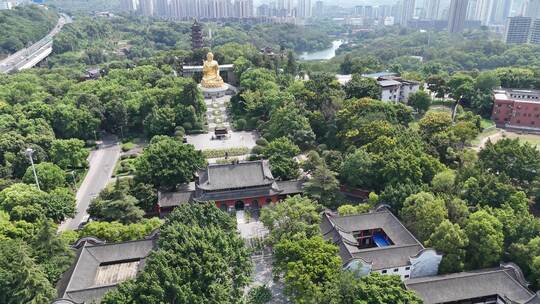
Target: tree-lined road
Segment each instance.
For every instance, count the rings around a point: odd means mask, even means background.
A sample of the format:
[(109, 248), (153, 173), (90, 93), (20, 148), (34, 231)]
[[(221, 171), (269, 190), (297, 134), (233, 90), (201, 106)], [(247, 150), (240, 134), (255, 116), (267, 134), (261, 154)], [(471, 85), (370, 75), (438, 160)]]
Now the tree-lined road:
[(59, 231), (73, 230), (77, 229), (87, 214), (87, 209), (92, 199), (96, 197), (107, 185), (111, 179), (116, 163), (120, 156), (121, 148), (115, 137), (108, 137), (99, 145), (99, 149), (92, 151), (89, 157), (89, 170), (77, 193), (76, 198), (77, 204), (75, 217), (73, 219), (69, 219), (60, 225)]

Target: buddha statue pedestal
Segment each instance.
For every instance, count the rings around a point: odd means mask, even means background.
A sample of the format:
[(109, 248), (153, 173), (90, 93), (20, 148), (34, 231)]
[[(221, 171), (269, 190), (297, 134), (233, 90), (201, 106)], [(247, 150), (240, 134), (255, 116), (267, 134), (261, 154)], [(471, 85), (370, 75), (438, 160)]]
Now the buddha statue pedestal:
[(203, 77), (199, 87), (203, 93), (205, 98), (211, 98), (222, 97), (226, 95), (234, 92), (233, 87), (225, 83), (220, 75), (219, 64), (214, 58), (213, 53), (207, 53), (207, 60), (204, 61), (203, 66)]

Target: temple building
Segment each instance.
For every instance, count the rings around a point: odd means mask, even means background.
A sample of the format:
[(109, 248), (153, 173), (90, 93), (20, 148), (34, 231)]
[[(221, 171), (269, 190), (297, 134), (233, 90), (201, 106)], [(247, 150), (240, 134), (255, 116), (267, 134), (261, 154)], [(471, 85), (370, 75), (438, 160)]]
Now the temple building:
[(196, 20), (195, 19), (194, 23), (191, 28), (191, 33), (192, 51), (202, 49), (204, 44), (202, 30), (202, 25)]
[(196, 182), (185, 185), (177, 192), (158, 192), (157, 212), (162, 216), (168, 214), (177, 206), (183, 203), (213, 201), (221, 209), (230, 212), (234, 210), (257, 210), (268, 204), (275, 203), (289, 196), (303, 193), (304, 182), (300, 180), (286, 181), (277, 181), (272, 174), (267, 160), (259, 160), (261, 161), (242, 162), (231, 164), (213, 164), (198, 172)]
[(525, 280), (520, 268), (516, 265), (511, 263), (506, 263), (497, 268), (487, 269), (419, 278), (407, 280), (404, 282), (407, 289), (415, 291), (425, 304), (469, 304), (473, 303), (478, 304), (536, 304), (540, 303), (540, 297), (535, 293), (531, 291), (527, 288), (528, 284)]
[(338, 246), (344, 269), (355, 271), (362, 277), (372, 272), (378, 272), (382, 274), (397, 275), (403, 280), (420, 277), (437, 275), (442, 256), (433, 249), (425, 248), (402, 224), (385, 206), (371, 212), (357, 215), (339, 216), (329, 212), (323, 212), (320, 228), (324, 238)]
[(75, 251), (75, 260), (70, 268), (64, 273), (57, 286), (58, 299), (53, 302), (53, 304), (93, 303), (99, 303), (102, 297), (109, 291), (115, 288), (119, 284), (127, 280), (136, 278), (145, 265), (145, 261), (149, 254), (156, 248), (157, 244), (158, 232), (156, 231), (145, 239), (141, 240), (116, 243), (110, 243), (91, 237), (85, 237), (76, 242), (72, 247)]

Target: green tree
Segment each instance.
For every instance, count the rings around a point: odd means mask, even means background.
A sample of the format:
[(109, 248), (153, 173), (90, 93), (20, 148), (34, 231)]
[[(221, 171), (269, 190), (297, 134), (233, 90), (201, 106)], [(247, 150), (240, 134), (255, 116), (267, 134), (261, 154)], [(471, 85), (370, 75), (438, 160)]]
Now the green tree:
[(272, 298), (272, 293), (270, 289), (265, 285), (261, 285), (263, 286), (258, 286), (251, 289), (248, 294), (248, 303), (251, 304), (264, 304), (270, 302)]
[(87, 166), (87, 159), (89, 154), (88, 150), (84, 146), (84, 141), (77, 139), (59, 139), (53, 141), (51, 148), (50, 155), (52, 162), (57, 165), (64, 169), (71, 168), (78, 168)]
[(426, 246), (432, 247), (438, 251), (444, 253), (443, 258), (439, 267), (439, 273), (450, 273), (463, 271), (465, 264), (465, 259), (466, 249), (468, 245), (468, 239), (465, 233), (458, 224), (453, 224), (448, 220), (443, 220), (431, 235), (429, 239), (426, 242)]
[(108, 242), (119, 242), (135, 240), (139, 240), (150, 234), (154, 230), (158, 228), (163, 224), (162, 220), (155, 218), (145, 219), (136, 223), (125, 225), (118, 222), (109, 222), (93, 221), (85, 225), (83, 229), (79, 232), (80, 237), (93, 236)]
[(448, 218), (448, 211), (443, 200), (435, 197), (431, 193), (421, 192), (410, 196), (405, 200), (404, 205), (400, 212), (403, 222), (420, 241), (427, 241), (431, 235), (435, 230), (444, 220)]
[(371, 210), (372, 206), (371, 204), (359, 204), (355, 206), (349, 204), (345, 204), (340, 206), (337, 209), (337, 211), (340, 216), (353, 215), (365, 213), (369, 212)]
[(76, 199), (74, 193), (70, 189), (64, 188), (56, 188), (50, 192), (47, 198), (45, 206), (46, 212), (46, 216), (51, 219), (56, 223), (60, 223), (67, 218), (73, 217), (75, 215), (76, 207)]
[(419, 91), (409, 95), (408, 102), (409, 105), (413, 107), (416, 111), (420, 113), (424, 113), (427, 112), (430, 106), (432, 101), (430, 96), (427, 92), (423, 91)]
[(97, 198), (92, 201), (88, 209), (90, 216), (97, 219), (110, 222), (114, 221), (118, 221), (124, 224), (134, 223), (140, 221), (144, 215), (144, 211), (137, 206), (138, 202), (136, 198), (128, 195), (123, 195), (120, 198), (111, 200), (105, 200)]
[(176, 125), (176, 115), (173, 109), (169, 107), (155, 107), (152, 111), (144, 120), (145, 131), (148, 137), (152, 137), (158, 135), (165, 135), (172, 136), (174, 133)]
[[(65, 174), (63, 170), (55, 164), (49, 163), (40, 163), (34, 166), (37, 174), (40, 188), (44, 191), (48, 192), (57, 188), (65, 186)], [(28, 184), (35, 184), (35, 180), (32, 168), (30, 166), (26, 171), (26, 172), (23, 178), (23, 181)]]
[(55, 290), (40, 267), (35, 263), (30, 254), (30, 248), (23, 242), (19, 240), (0, 240), (0, 302), (9, 304), (22, 303), (38, 304), (45, 303), (49, 303), (55, 298), (56, 294)]
[(287, 104), (274, 110), (270, 114), (270, 120), (266, 123), (264, 135), (269, 141), (282, 137), (286, 137), (299, 146), (305, 149), (313, 145), (315, 141), (315, 136), (308, 120), (301, 112), (295, 104)]
[(479, 164), (486, 170), (495, 174), (505, 173), (510, 178), (514, 185), (520, 186), (528, 189), (534, 180), (538, 178), (538, 172), (540, 172), (540, 152), (533, 146), (527, 143), (523, 143), (518, 139), (503, 139), (495, 143), (488, 141), (483, 149), (479, 153)]
[(33, 239), (31, 241), (33, 256), (36, 262), (43, 270), (50, 282), (57, 282), (60, 277), (70, 266), (72, 262), (74, 254), (65, 241), (58, 236), (56, 226), (49, 220), (45, 220), (40, 223), (40, 227)]
[[(176, 208), (162, 227), (157, 250), (152, 253), (146, 262), (146, 266), (135, 281), (121, 284), (118, 289), (109, 293), (103, 298), (102, 303), (161, 303), (241, 303), (244, 288), (249, 281), (251, 270), (251, 263), (248, 250), (234, 228), (229, 226), (234, 224), (233, 220), (224, 212), (218, 209), (212, 203)], [(230, 228), (224, 229), (224, 225)]]
[(381, 98), (382, 89), (374, 78), (363, 77), (358, 74), (353, 74), (351, 79), (344, 87), (345, 92), (347, 98), (364, 98), (366, 97), (378, 100)]
[(295, 179), (298, 175), (299, 165), (294, 158), (300, 153), (300, 150), (289, 138), (282, 137), (271, 142), (264, 148), (262, 153), (264, 158), (268, 159), (270, 164), (272, 173), (274, 177), (284, 180)]
[(43, 202), (47, 201), (48, 197), (47, 193), (39, 190), (34, 185), (18, 184), (14, 184), (0, 192), (0, 208), (7, 212), (12, 220), (23, 220), (31, 222), (34, 222), (46, 214)]
[[(338, 303), (373, 304), (400, 304), (404, 303), (413, 304), (419, 304), (423, 303), (414, 291), (407, 290), (404, 285), (399, 276), (389, 275), (382, 275), (378, 273), (371, 273), (370, 275), (359, 278), (353, 273), (349, 271), (342, 271), (336, 285), (336, 289), (338, 297)], [(329, 297), (336, 297), (330, 294)]]
[(319, 213), (321, 208), (316, 202), (304, 197), (296, 196), (287, 198), (278, 204), (272, 205), (261, 210), (261, 214), (260, 219), (264, 225), (270, 232), (269, 238), (271, 243), (276, 243), (284, 239), (299, 239), (312, 237), (319, 234), (319, 224), (321, 219)]
[(333, 285), (338, 278), (341, 267), (341, 261), (338, 255), (338, 248), (334, 245), (325, 241), (322, 237), (318, 236), (312, 238), (296, 240), (283, 239), (274, 246), (274, 275), (283, 277), (285, 284), (285, 293), (293, 303), (317, 303)]
[(457, 73), (449, 78), (447, 85), (449, 89), (450, 96), (458, 103), (461, 99), (470, 100), (474, 92), (474, 80), (471, 76), (464, 74)]
[(471, 214), (466, 224), (465, 229), (466, 235), (469, 240), (469, 244), (467, 248), (467, 264), (469, 268), (481, 268), (493, 266), (500, 261), (503, 250), (503, 245), (504, 237), (502, 224), (498, 219), (484, 210), (480, 210)]
[(451, 194), (455, 192), (455, 188), (456, 174), (454, 171), (450, 170), (445, 170), (447, 171), (443, 171), (436, 174), (431, 182), (432, 187), (435, 192), (439, 192), (444, 193)]
[(320, 166), (315, 169), (310, 180), (306, 182), (304, 186), (305, 194), (314, 200), (331, 209), (336, 209), (339, 205), (341, 198), (340, 191), (340, 184), (336, 177), (337, 173), (333, 172), (325, 166)]
[(354, 153), (347, 155), (343, 163), (340, 174), (340, 179), (349, 186), (357, 188), (368, 189), (373, 189), (378, 182), (376, 178), (374, 170), (376, 163), (376, 159), (363, 149), (357, 149)]
[(394, 185), (387, 185), (381, 193), (379, 197), (380, 201), (384, 202), (392, 208), (393, 212), (398, 213), (401, 209), (406, 199), (411, 195), (424, 191), (428, 191), (427, 186), (425, 185), (419, 185), (414, 183), (408, 182), (410, 183), (398, 183)]
[(307, 158), (302, 164), (302, 168), (305, 172), (309, 173), (313, 173), (319, 166), (324, 166), (325, 162), (321, 157), (317, 151), (313, 150), (312, 150), (307, 153), (306, 158)]
[(157, 188), (164, 188), (173, 189), (176, 185), (191, 181), (195, 172), (206, 164), (201, 152), (195, 150), (193, 146), (184, 144), (172, 138), (166, 137), (156, 142), (152, 142), (144, 151), (135, 164), (136, 170), (136, 178), (140, 181), (150, 184)]

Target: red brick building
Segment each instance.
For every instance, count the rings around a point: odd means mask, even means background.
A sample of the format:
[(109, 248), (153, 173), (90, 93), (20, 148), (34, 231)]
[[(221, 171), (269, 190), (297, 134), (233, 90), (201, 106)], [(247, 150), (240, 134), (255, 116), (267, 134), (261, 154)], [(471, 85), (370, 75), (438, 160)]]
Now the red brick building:
[(540, 91), (533, 90), (503, 89), (501, 90), (494, 90), (493, 94), (494, 104), (492, 114), (492, 118), (498, 127), (531, 131), (540, 131)]
[(252, 161), (221, 165), (209, 165), (206, 169), (198, 171), (198, 181), (184, 186), (178, 192), (159, 192), (158, 197), (157, 210), (160, 215), (164, 215), (170, 212), (181, 203), (214, 201), (218, 207), (225, 211), (242, 210), (256, 210), (268, 204), (277, 202), (291, 195), (303, 193), (303, 181), (296, 180), (290, 181), (276, 181), (273, 177), (267, 161)]

